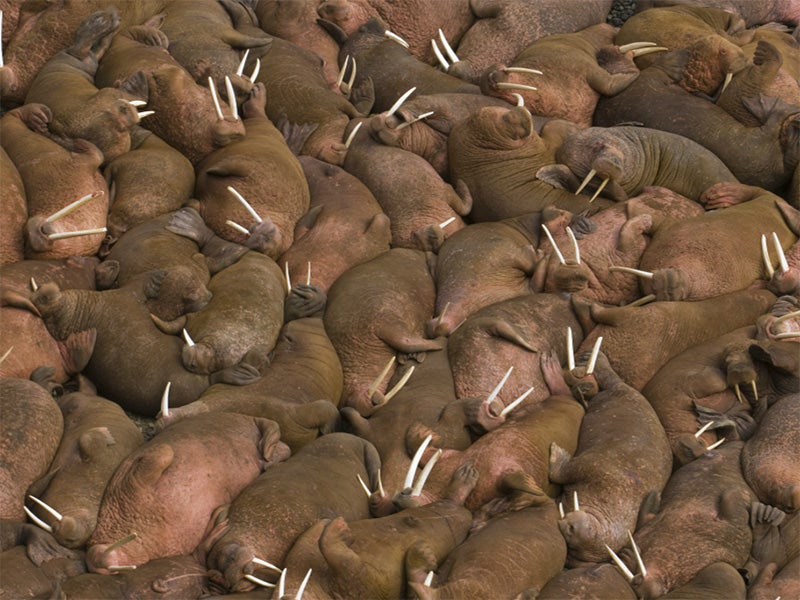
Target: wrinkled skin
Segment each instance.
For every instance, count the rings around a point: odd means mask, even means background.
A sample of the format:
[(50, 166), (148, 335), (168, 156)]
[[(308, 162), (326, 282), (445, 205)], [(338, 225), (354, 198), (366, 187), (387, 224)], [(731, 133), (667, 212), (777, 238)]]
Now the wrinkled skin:
[(795, 560), (779, 571), (774, 563), (767, 565), (753, 584), (750, 589), (748, 596), (754, 600), (766, 600), (775, 597), (790, 597), (795, 596), (800, 592), (800, 588), (796, 574), (799, 567), (800, 569), (800, 558), (795, 558)]
[(5, 234), (0, 242), (0, 266), (11, 264), (24, 259), (24, 243), (23, 230), (28, 217), (24, 184), (16, 167), (4, 149), (0, 148), (0, 178), (4, 183), (0, 193), (0, 209), (2, 209), (3, 221), (1, 226)]
[[(252, 574), (265, 581), (277, 582), (277, 574), (251, 562), (254, 556), (276, 565), (282, 565), (291, 546), (300, 534), (320, 519), (332, 514), (340, 515), (348, 522), (369, 517), (368, 502), (356, 476), (360, 476), (371, 489), (376, 489), (380, 460), (372, 444), (349, 434), (331, 432), (306, 446), (288, 460), (269, 469), (238, 495), (226, 511), (221, 512), (216, 522), (216, 528), (204, 542), (203, 547), (209, 549), (207, 563), (211, 580), (216, 585), (228, 590), (245, 591), (253, 589), (254, 584), (244, 578), (244, 574)], [(326, 494), (318, 493), (323, 488)]]
[[(92, 572), (110, 574), (114, 566), (141, 565), (153, 559), (192, 553), (202, 540), (208, 524), (216, 517), (218, 507), (229, 503), (264, 470), (288, 458), (290, 450), (279, 441), (280, 431), (276, 422), (235, 414), (213, 414), (196, 416), (173, 424), (128, 456), (114, 474), (103, 497), (96, 528), (87, 544), (87, 565)], [(136, 538), (120, 546), (111, 546), (132, 532), (138, 533)]]
[(653, 7), (667, 5), (690, 4), (698, 4), (704, 6), (721, 9), (741, 15), (748, 27), (776, 21), (795, 25), (800, 23), (800, 10), (797, 5), (790, 0), (767, 0), (757, 3), (753, 3), (745, 0), (689, 0), (640, 0), (637, 4), (637, 10), (641, 11)]
[(618, 568), (612, 564), (605, 563), (595, 565), (572, 568), (564, 571), (550, 580), (543, 588), (537, 598), (544, 600), (583, 600), (587, 598), (614, 598), (628, 600), (633, 600), (637, 597)]
[(749, 597), (746, 592), (745, 582), (741, 574), (731, 564), (724, 562), (716, 562), (705, 567), (700, 571), (686, 584), (677, 588), (663, 597), (665, 599), (697, 600), (717, 598), (720, 600)]
[(348, 269), (376, 257), (390, 248), (391, 233), (389, 220), (367, 187), (358, 179), (341, 168), (308, 156), (299, 156), (299, 160), (308, 182), (310, 195), (310, 209), (297, 223), (292, 246), (278, 260), (279, 265), (288, 265), (291, 281), (296, 282), (304, 281), (308, 274), (308, 263), (311, 262), (311, 280), (316, 287), (326, 292), (337, 278)]
[(77, 576), (85, 572), (85, 566), (81, 557), (57, 557), (42, 563), (38, 565), (28, 557), (24, 546), (17, 546), (4, 551), (0, 555), (3, 565), (3, 598), (49, 598), (56, 594), (60, 583), (70, 577)]
[[(383, 403), (386, 390), (385, 377), (379, 381), (376, 390), (370, 393), (370, 386), (393, 356), (439, 350), (444, 346), (443, 340), (428, 339), (424, 335), (424, 323), (432, 315), (435, 290), (423, 253), (416, 250), (394, 248), (370, 261), (352, 268), (342, 275), (330, 289), (324, 320), (325, 328), (340, 358), (344, 374), (343, 406), (352, 406), (363, 416), (367, 416)], [(393, 365), (388, 372), (389, 378), (395, 370)]]

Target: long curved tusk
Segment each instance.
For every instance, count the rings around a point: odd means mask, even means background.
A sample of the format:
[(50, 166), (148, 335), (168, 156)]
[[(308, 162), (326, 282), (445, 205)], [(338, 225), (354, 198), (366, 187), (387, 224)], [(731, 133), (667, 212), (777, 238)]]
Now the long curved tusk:
[(669, 48), (661, 46), (656, 47), (638, 49), (633, 51), (634, 58), (642, 56), (653, 53), (661, 52), (665, 52), (669, 50)]
[(195, 345), (195, 343), (186, 329), (184, 327), (183, 332), (183, 336), (187, 345), (191, 347)]
[(578, 511), (580, 511), (580, 507), (578, 499), (578, 495), (577, 490), (573, 490), (573, 510), (577, 512)]
[(231, 186), (227, 186), (227, 190), (240, 202), (258, 224), (263, 222), (263, 220), (261, 217), (250, 204), (236, 189)]
[(568, 327), (567, 332), (567, 355), (568, 367), (569, 371), (573, 371), (575, 368), (575, 359), (573, 345), (573, 336), (571, 327)]
[(429, 571), (423, 583), (424, 587), (431, 587), (434, 575), (434, 571)]
[(529, 85), (507, 82), (499, 82), (494, 85), (498, 88), (496, 89), (511, 90), (518, 90), (537, 91), (538, 88)]
[(23, 506), (23, 509), (29, 518), (37, 525), (41, 528), (49, 533), (53, 533), (52, 527), (37, 517), (27, 506)]
[(528, 68), (522, 67), (506, 67), (501, 70), (507, 73), (522, 73), (542, 75), (544, 73), (537, 69)]
[(655, 47), (657, 44), (654, 42), (646, 42), (642, 41), (640, 42), (633, 42), (628, 44), (622, 45), (618, 47), (619, 51), (624, 54), (632, 50), (649, 47)]
[(224, 120), (224, 116), (222, 112), (217, 91), (215, 83), (212, 77), (208, 76), (208, 83), (211, 94), (214, 107), (218, 120)]
[(778, 334), (772, 335), (773, 339), (779, 340), (786, 339), (792, 339), (800, 337), (800, 332), (796, 331), (790, 331), (788, 332), (783, 332)]
[(226, 224), (230, 226), (235, 229), (241, 233), (245, 235), (249, 235), (250, 231), (246, 228), (238, 223), (235, 222), (231, 220), (226, 220)]
[(310, 287), (311, 275), (311, 261), (307, 261), (307, 270), (306, 285)]
[(386, 493), (384, 488), (383, 485), (381, 475), (381, 469), (379, 468), (377, 472), (378, 491), (381, 497), (384, 498), (386, 497)]
[(741, 404), (743, 403), (743, 399), (741, 391), (738, 383), (734, 383), (734, 390), (737, 397), (739, 403)]
[(416, 90), (416, 85), (405, 92), (392, 106), (385, 114), (386, 117), (393, 115), (400, 107), (405, 100)]
[(434, 114), (434, 111), (430, 111), (423, 113), (411, 120), (400, 123), (395, 129), (397, 131), (426, 118)]
[(630, 582), (634, 579), (634, 575), (611, 548), (606, 544), (605, 546), (612, 559), (618, 567), (622, 570), (625, 577)]
[(545, 224), (542, 224), (541, 226), (549, 240), (557, 256), (560, 263), (566, 265), (564, 257), (557, 245), (549, 230)]
[(312, 573), (312, 568), (309, 568), (302, 582), (298, 589), (298, 591), (295, 597), (295, 600), (301, 600), (309, 580)]
[(392, 389), (385, 394), (383, 399), (383, 403), (385, 403), (392, 399), (402, 388), (407, 382), (411, 376), (414, 371), (415, 367), (412, 365), (395, 385)]
[(249, 80), (253, 83), (255, 83), (256, 79), (257, 78), (261, 68), (261, 59), (257, 58), (252, 74), (249, 76)]
[[(2, 45), (2, 36), (0, 36), (0, 67), (4, 66), (3, 56)], [(4, 11), (0, 10), (0, 33), (2, 30), (2, 18), (3, 12)]]
[(357, 478), (362, 488), (367, 496), (367, 499), (371, 497), (372, 493), (369, 488), (363, 480), (360, 474), (357, 474)]
[(588, 184), (591, 180), (596, 174), (596, 169), (591, 169), (587, 174), (579, 186), (579, 188), (575, 191), (575, 195), (579, 195)]
[(359, 130), (363, 124), (363, 120), (355, 126), (349, 135), (344, 143), (345, 148), (350, 148), (349, 147), (353, 140), (356, 134)]
[(590, 203), (593, 202), (602, 191), (607, 184), (609, 182), (610, 178), (605, 178), (602, 182), (589, 201)]
[(709, 422), (702, 426), (700, 430), (699, 430), (694, 434), (695, 438), (698, 438), (713, 425), (713, 421), (709, 421)]
[(279, 600), (285, 595), (285, 581), (287, 570), (288, 569), (284, 568), (281, 573), (278, 584), (278, 596), (277, 596)]
[(576, 263), (579, 264), (581, 263), (580, 256), (580, 252), (577, 240), (575, 235), (570, 226), (566, 226), (566, 231), (573, 245)]
[(137, 532), (132, 532), (126, 536), (114, 542), (104, 549), (102, 552), (103, 555), (107, 554), (114, 550), (135, 540), (138, 536)]
[(225, 75), (225, 81), (229, 105), (231, 110), (231, 116), (234, 121), (239, 120), (237, 100), (235, 94), (232, 83), (229, 76)]
[(442, 229), (448, 225), (455, 221), (456, 217), (452, 216), (438, 225)]
[(707, 447), (706, 446), (706, 451), (710, 451), (716, 448), (722, 444), (725, 440), (724, 436), (723, 438), (712, 444)]
[(412, 497), (416, 497), (420, 496), (427, 480), (435, 464), (439, 459), (443, 453), (443, 449), (438, 449), (436, 452), (426, 464), (416, 483), (412, 489), (410, 494)]
[(499, 416), (504, 417), (508, 414), (522, 402), (535, 388), (532, 386), (515, 400), (507, 406), (502, 410)]
[(45, 223), (51, 223), (73, 212), (90, 200), (101, 196), (105, 193), (101, 191), (98, 191), (88, 194), (73, 202), (52, 214), (45, 219)]
[(449, 68), (449, 64), (442, 54), (437, 44), (435, 39), (431, 39), (431, 45), (435, 55), (440, 64), (446, 72)]
[(249, 47), (245, 52), (237, 69), (235, 73), (236, 73), (237, 76), (242, 76), (244, 70), (245, 64), (250, 52), (250, 51)]
[(285, 264), (284, 271), (287, 289), (287, 295), (291, 294), (292, 285), (290, 275), (289, 273), (288, 260)]
[(263, 580), (253, 575), (249, 574), (245, 574), (244, 577), (246, 579), (257, 585), (268, 588), (274, 588), (275, 584), (270, 583)]
[(261, 559), (257, 557), (253, 557), (250, 561), (256, 564), (273, 570), (280, 573), (281, 569), (269, 562), (265, 560)]
[(353, 87), (354, 82), (356, 77), (357, 69), (357, 65), (355, 57), (353, 57), (352, 62), (352, 68), (350, 76), (346, 85), (346, 90), (348, 94), (349, 94)]
[[(169, 417), (169, 397), (171, 385), (171, 381), (168, 381), (165, 387), (164, 391), (162, 395), (160, 412), (162, 417)], [(183, 332), (186, 332), (185, 328)]]
[(602, 336), (599, 336), (596, 341), (589, 359), (586, 370), (586, 374), (590, 375), (593, 373), (600, 348), (603, 338)]
[(630, 530), (628, 530), (628, 536), (632, 546), (640, 572), (643, 577), (646, 577), (647, 573), (641, 554), (637, 545), (634, 539)]
[(48, 234), (47, 238), (52, 241), (86, 235), (103, 234), (107, 232), (107, 227), (97, 228), (67, 232), (63, 232)]
[(407, 41), (398, 35), (388, 30), (384, 30), (384, 36), (398, 43), (402, 46), (407, 49), (410, 47)]
[(484, 401), (484, 404), (490, 404), (497, 396), (509, 377), (514, 368), (512, 364), (501, 380), (498, 384)]
[(108, 570), (113, 572), (128, 571), (132, 571), (137, 569), (137, 565), (111, 565), (107, 567)]
[(761, 238), (761, 243), (762, 257), (766, 271), (770, 280), (774, 275), (774, 269), (771, 263), (767, 246), (766, 235), (762, 233)]
[(786, 257), (782, 248), (778, 237), (776, 233), (772, 231), (772, 237), (776, 252), (778, 254), (779, 262), (781, 269), (782, 273), (787, 272), (789, 268), (788, 263)]
[(438, 30), (439, 37), (446, 52), (450, 60), (453, 64), (459, 62), (459, 58), (449, 43), (440, 27)]
[(350, 55), (348, 54), (345, 59), (341, 68), (338, 75), (336, 84), (338, 89), (342, 85), (348, 64), (350, 60)]
[(517, 100), (516, 105), (518, 107), (523, 107), (524, 105), (524, 99), (521, 94), (516, 93), (512, 93), (512, 96), (516, 97)]
[(376, 391), (378, 387), (388, 373), (397, 358), (393, 355), (379, 375), (376, 378), (369, 387), (367, 393), (367, 397), (371, 398)]
[(403, 489), (412, 488), (414, 477), (422, 456), (425, 451), (432, 440), (432, 434), (429, 434), (420, 445), (415, 454), (409, 467), (404, 483)]
[(29, 494), (28, 497), (52, 515), (56, 520), (60, 521), (63, 519), (63, 515), (55, 509), (43, 501), (38, 498), (34, 496)]
[(751, 385), (754, 395), (754, 400), (758, 402), (758, 392), (756, 382), (755, 380), (751, 380)]
[(137, 116), (139, 120), (152, 115), (155, 114), (155, 110), (146, 110), (148, 111), (137, 112)]
[(623, 272), (628, 273), (639, 276), (645, 278), (652, 279), (655, 275), (651, 272), (623, 266), (610, 266), (609, 271)]

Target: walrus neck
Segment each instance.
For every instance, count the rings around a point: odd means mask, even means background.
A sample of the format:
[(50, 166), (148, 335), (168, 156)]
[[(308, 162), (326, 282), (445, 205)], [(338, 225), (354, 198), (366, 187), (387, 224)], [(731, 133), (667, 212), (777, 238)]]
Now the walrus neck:
[[(61, 303), (51, 311), (42, 315), (46, 325), (54, 338), (63, 341), (72, 334), (89, 329), (93, 320), (93, 315), (96, 302), (94, 297), (87, 294), (63, 292)], [(100, 292), (91, 292), (92, 295)]]

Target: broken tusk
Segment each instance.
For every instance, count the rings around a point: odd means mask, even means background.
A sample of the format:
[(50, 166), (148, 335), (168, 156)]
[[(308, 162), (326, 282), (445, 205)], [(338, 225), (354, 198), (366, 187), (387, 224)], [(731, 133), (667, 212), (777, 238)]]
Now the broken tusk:
[(431, 45), (435, 55), (440, 64), (446, 72), (449, 68), (449, 64), (442, 54), (437, 44), (435, 39), (431, 39)]
[(577, 240), (575, 235), (570, 226), (566, 226), (566, 231), (573, 245), (576, 263), (579, 264), (581, 263), (580, 256), (580, 252)]
[(245, 235), (249, 235), (250, 233), (248, 229), (241, 225), (231, 220), (226, 220), (226, 224), (230, 226), (235, 229), (241, 233)]
[(56, 520), (60, 521), (63, 519), (63, 515), (46, 503), (38, 498), (34, 496), (29, 494), (28, 497), (52, 515)]
[(498, 384), (493, 390), (484, 402), (487, 405), (491, 403), (497, 396), (509, 377), (514, 368), (512, 364), (501, 380)]
[(231, 116), (234, 121), (239, 121), (237, 100), (235, 94), (232, 83), (229, 76), (225, 75), (225, 81), (228, 98), (228, 102), (231, 110)]
[(301, 600), (309, 580), (312, 573), (312, 569), (310, 567), (298, 589), (298, 591), (295, 597), (295, 600)]
[(407, 49), (410, 47), (408, 43), (403, 38), (396, 34), (388, 30), (384, 30), (384, 36), (396, 42), (402, 46)]
[(599, 336), (596, 341), (589, 359), (586, 370), (586, 375), (590, 375), (593, 373), (600, 348), (603, 338), (602, 336)]
[(698, 438), (713, 425), (713, 421), (709, 421), (709, 422), (702, 426), (700, 430), (699, 430), (694, 434), (695, 438)]
[(707, 447), (706, 446), (706, 451), (710, 451), (718, 447), (724, 442), (726, 438), (723, 437), (723, 438), (712, 444)]
[(114, 542), (104, 549), (102, 552), (103, 555), (107, 554), (114, 550), (135, 540), (138, 536), (137, 532), (133, 532), (128, 535)]
[(573, 336), (571, 327), (568, 327), (567, 332), (567, 352), (568, 370), (572, 372), (575, 368), (575, 359), (573, 345)]
[(37, 517), (27, 506), (23, 506), (23, 508), (28, 517), (37, 525), (41, 528), (49, 533), (53, 533), (52, 527)]
[(443, 229), (448, 225), (455, 221), (456, 218), (457, 217), (453, 216), (439, 224), (439, 227)]
[(622, 571), (629, 583), (634, 579), (634, 575), (611, 548), (606, 544), (605, 546), (612, 559), (615, 563)]
[(366, 494), (368, 498), (370, 498), (372, 494), (365, 482), (363, 480), (360, 474), (357, 474), (357, 478), (362, 488)]
[(244, 70), (245, 64), (250, 52), (250, 51), (249, 47), (245, 52), (237, 69), (235, 73), (236, 73), (237, 76), (242, 76)]
[(416, 86), (406, 91), (390, 108), (385, 114), (386, 117), (393, 115), (400, 107), (405, 100), (416, 90)]
[(217, 91), (215, 83), (212, 77), (209, 76), (208, 79), (209, 88), (211, 93), (214, 107), (218, 120), (224, 120), (224, 116), (222, 112)]
[(642, 577), (646, 577), (647, 573), (641, 554), (637, 545), (634, 539), (630, 530), (628, 530), (628, 536), (632, 546), (640, 572)]
[(256, 564), (273, 570), (280, 573), (281, 569), (269, 562), (264, 560), (257, 557), (253, 557), (250, 561)]
[(629, 273), (635, 275), (649, 279), (652, 279), (655, 275), (651, 272), (637, 269), (629, 267), (621, 266), (610, 266), (608, 271), (613, 271)]
[(363, 120), (355, 126), (347, 138), (344, 144), (346, 148), (350, 148), (349, 147), (355, 136), (363, 124)]
[[(162, 417), (169, 417), (169, 396), (171, 385), (171, 381), (168, 381), (165, 387), (164, 391), (162, 395), (160, 412)], [(186, 331), (184, 328), (184, 334)]]
[(183, 336), (185, 340), (187, 345), (191, 347), (195, 345), (195, 343), (186, 329), (184, 327), (183, 332)]
[(438, 30), (439, 37), (446, 52), (450, 61), (454, 64), (460, 60), (446, 38), (446, 37), (440, 27)]
[(403, 489), (411, 488), (413, 484), (413, 479), (423, 454), (426, 449), (432, 440), (432, 434), (429, 434), (420, 445), (415, 454), (409, 467), (404, 483)]
[(774, 276), (774, 269), (771, 263), (767, 246), (766, 235), (762, 233), (761, 239), (761, 243), (762, 257), (767, 273), (769, 280)]
[(532, 386), (515, 400), (507, 406), (502, 410), (499, 416), (504, 417), (508, 414), (522, 402), (535, 388)]
[(250, 204), (236, 189), (231, 186), (227, 186), (227, 190), (234, 195), (234, 196), (244, 207), (250, 214), (254, 220), (258, 223), (262, 223), (264, 221), (261, 217)]
[(413, 124), (430, 116), (434, 114), (434, 111), (430, 111), (423, 113), (418, 116), (410, 121), (406, 121), (399, 124), (395, 129), (396, 131)]
[(411, 491), (410, 495), (413, 497), (419, 497), (421, 494), (425, 484), (435, 464), (439, 459), (443, 453), (443, 449), (438, 449), (436, 452), (426, 464), (420, 476)]
[(378, 376), (369, 387), (367, 393), (367, 398), (371, 398), (376, 391), (378, 387), (382, 381), (388, 373), (397, 358), (393, 355), (390, 359), (387, 364)]
[(411, 376), (414, 371), (415, 367), (412, 365), (403, 375), (399, 381), (395, 385), (392, 389), (385, 394), (383, 399), (383, 403), (385, 403), (392, 399), (402, 388), (407, 382)]
[(589, 201), (590, 203), (593, 202), (602, 191), (607, 184), (610, 179), (611, 178), (605, 178), (602, 182)]
[(545, 224), (540, 225), (546, 234), (551, 244), (557, 256), (560, 263), (562, 264), (566, 264), (563, 255), (554, 240), (549, 230)]
[(575, 191), (575, 195), (579, 195), (581, 192), (596, 174), (596, 170), (592, 168), (585, 177), (579, 186), (579, 188)]
[(537, 91), (538, 88), (529, 85), (513, 83), (509, 82), (499, 82), (495, 84), (496, 89), (507, 90), (516, 90)]
[(102, 196), (104, 192), (100, 191), (97, 191), (86, 195), (64, 207), (46, 218), (45, 223), (51, 223), (73, 212), (90, 200)]
[(63, 232), (48, 234), (47, 238), (52, 241), (86, 235), (103, 234), (107, 232), (107, 228), (105, 227), (98, 228), (67, 232)]
[(573, 490), (573, 510), (577, 512), (578, 511), (580, 511), (580, 507), (578, 499), (578, 495), (577, 490)]
[(782, 248), (778, 237), (776, 233), (772, 231), (772, 237), (776, 252), (778, 254), (779, 262), (781, 269), (782, 273), (786, 273), (789, 268), (787, 260)]
[(249, 574), (244, 574), (244, 578), (260, 586), (270, 588), (274, 588), (275, 584), (270, 583), (263, 580), (253, 575)]
[(287, 289), (287, 295), (290, 295), (292, 287), (291, 280), (289, 272), (288, 262), (285, 262), (284, 271)]

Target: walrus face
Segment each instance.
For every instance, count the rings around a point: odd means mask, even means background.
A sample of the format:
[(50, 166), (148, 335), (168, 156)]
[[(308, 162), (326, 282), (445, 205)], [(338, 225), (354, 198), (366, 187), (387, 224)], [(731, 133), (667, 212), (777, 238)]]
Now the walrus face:
[(568, 545), (570, 556), (582, 561), (591, 561), (604, 560), (607, 555), (602, 540), (598, 539), (597, 521), (592, 515), (582, 510), (568, 512), (564, 518), (558, 521), (558, 526)]

